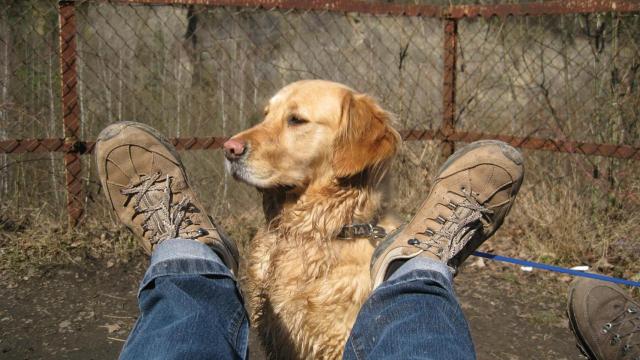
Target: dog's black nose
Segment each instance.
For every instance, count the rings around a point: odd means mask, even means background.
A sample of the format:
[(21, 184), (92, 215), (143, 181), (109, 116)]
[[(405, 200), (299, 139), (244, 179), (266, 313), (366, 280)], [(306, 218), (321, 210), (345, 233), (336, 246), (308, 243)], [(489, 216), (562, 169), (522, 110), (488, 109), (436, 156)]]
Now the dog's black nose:
[(231, 161), (239, 159), (246, 151), (246, 144), (243, 140), (239, 139), (230, 139), (223, 144), (225, 156), (227, 159)]

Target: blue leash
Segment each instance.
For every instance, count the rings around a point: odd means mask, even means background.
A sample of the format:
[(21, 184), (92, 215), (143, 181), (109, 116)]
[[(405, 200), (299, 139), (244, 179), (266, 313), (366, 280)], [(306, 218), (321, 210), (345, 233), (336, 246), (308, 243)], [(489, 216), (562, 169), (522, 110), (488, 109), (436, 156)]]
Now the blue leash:
[(528, 266), (545, 270), (568, 274), (573, 276), (577, 276), (596, 279), (635, 287), (640, 287), (640, 282), (633, 281), (597, 274), (568, 269), (556, 266), (512, 258), (478, 251), (474, 251), (473, 255), (497, 261), (511, 263), (523, 266)]

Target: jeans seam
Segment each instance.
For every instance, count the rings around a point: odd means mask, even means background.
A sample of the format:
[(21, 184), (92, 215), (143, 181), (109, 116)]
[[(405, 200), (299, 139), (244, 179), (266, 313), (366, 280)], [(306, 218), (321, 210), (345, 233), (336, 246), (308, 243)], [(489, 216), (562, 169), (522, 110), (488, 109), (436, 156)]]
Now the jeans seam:
[(234, 313), (230, 320), (229, 330), (229, 336), (230, 336), (235, 349), (239, 356), (245, 356), (242, 354), (238, 350), (238, 341), (239, 335), (242, 325), (244, 314), (244, 307), (240, 307), (242, 308)]
[(362, 347), (361, 345), (359, 346), (357, 347), (353, 344), (357, 344), (359, 345), (359, 341), (357, 340), (355, 336), (353, 337), (351, 342), (354, 354), (356, 359), (359, 360), (363, 358), (360, 355), (360, 351), (362, 351)]
[(143, 316), (144, 316), (141, 309), (140, 310), (140, 315), (136, 321), (127, 338), (122, 348), (118, 357), (118, 359), (121, 359), (121, 357), (131, 340), (131, 335), (137, 332), (136, 331), (136, 330), (140, 325), (142, 321)]
[[(359, 360), (364, 358), (361, 355), (362, 352), (364, 352), (364, 348), (358, 339), (358, 334), (356, 333), (352, 333), (350, 337), (350, 341), (352, 349), (356, 359)], [(363, 312), (364, 310), (364, 306), (366, 306), (366, 304), (364, 304), (363, 308), (361, 308), (359, 312)], [(357, 318), (356, 321), (357, 323)], [(353, 332), (353, 327), (352, 330)]]

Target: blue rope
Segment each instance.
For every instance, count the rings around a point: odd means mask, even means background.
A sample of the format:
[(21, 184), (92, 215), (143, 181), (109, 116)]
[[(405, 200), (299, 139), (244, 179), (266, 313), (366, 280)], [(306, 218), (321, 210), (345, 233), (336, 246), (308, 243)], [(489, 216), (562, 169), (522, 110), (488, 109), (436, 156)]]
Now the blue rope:
[(497, 261), (511, 263), (523, 266), (528, 266), (545, 270), (568, 274), (573, 276), (577, 276), (596, 279), (635, 287), (640, 287), (640, 282), (633, 281), (597, 274), (584, 272), (560, 267), (546, 264), (517, 259), (483, 252), (475, 251), (473, 255)]

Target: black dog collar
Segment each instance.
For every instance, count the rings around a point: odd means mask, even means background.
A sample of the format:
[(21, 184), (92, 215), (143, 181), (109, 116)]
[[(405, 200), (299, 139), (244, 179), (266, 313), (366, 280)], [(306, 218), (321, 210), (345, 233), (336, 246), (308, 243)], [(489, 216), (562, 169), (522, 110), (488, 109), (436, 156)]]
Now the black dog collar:
[(340, 232), (337, 237), (339, 239), (347, 239), (364, 238), (368, 238), (372, 240), (376, 240), (384, 238), (387, 235), (385, 229), (379, 226), (372, 224), (369, 223), (365, 224), (357, 224), (345, 225)]

